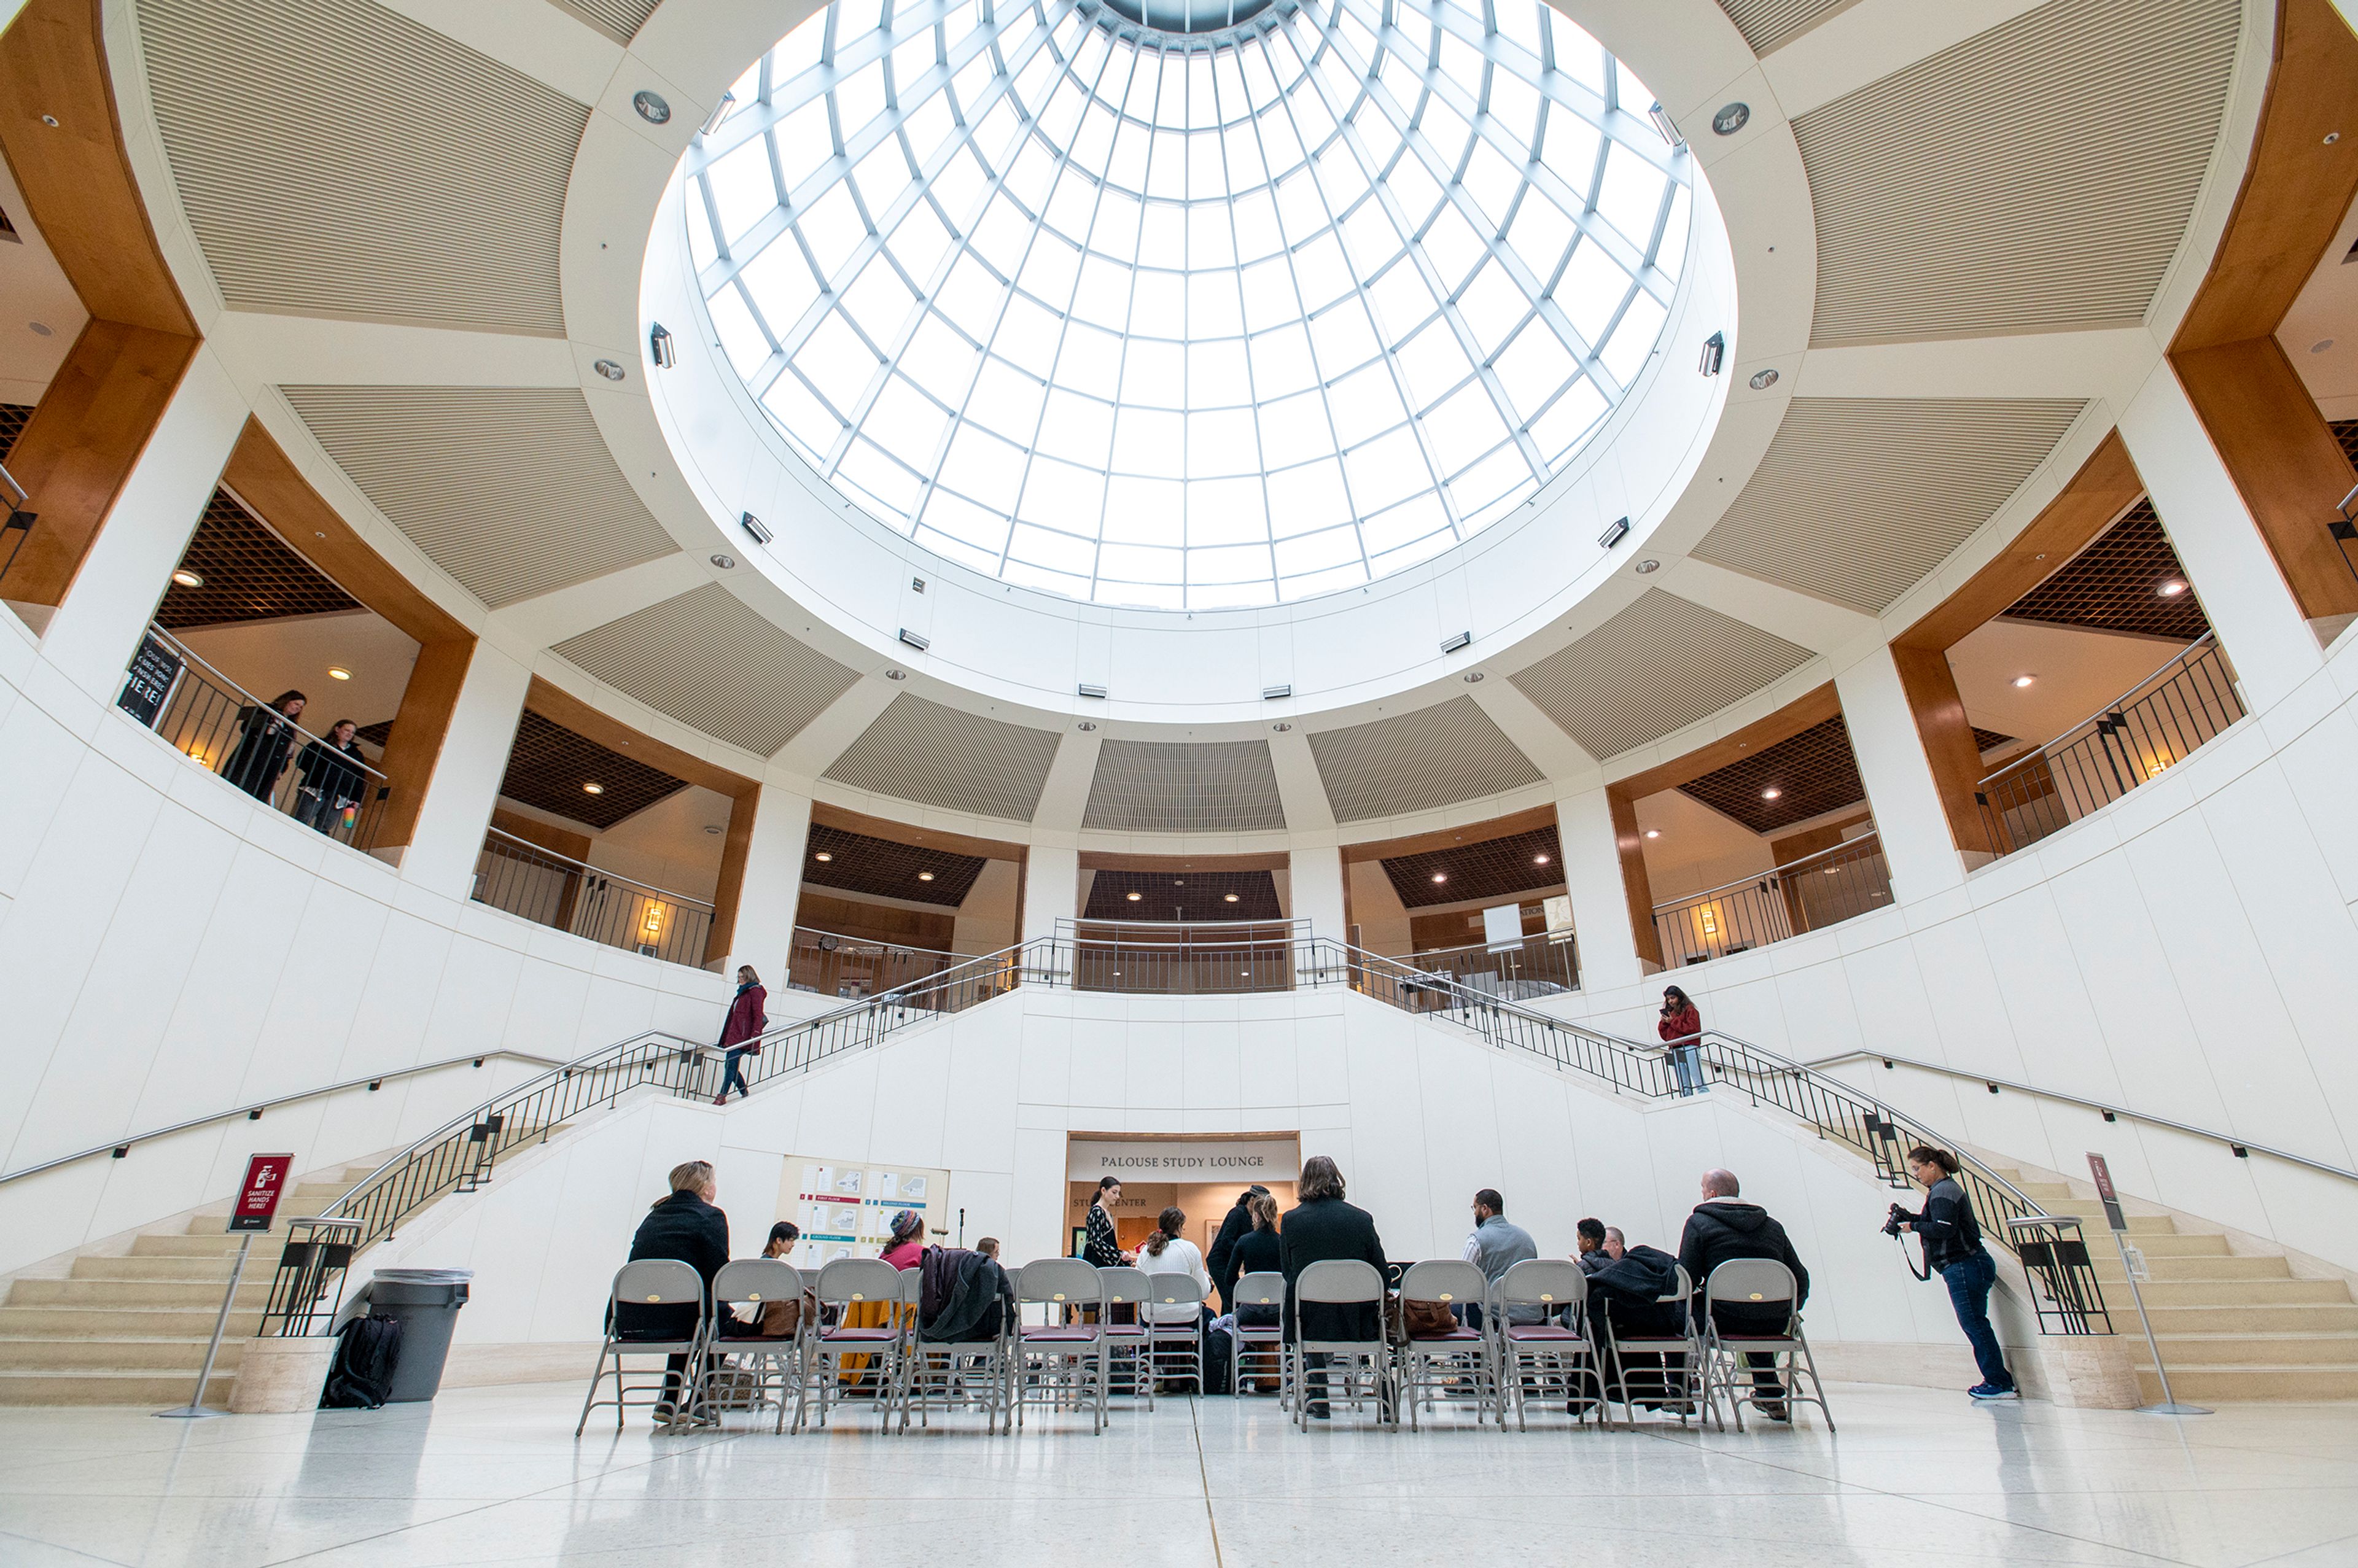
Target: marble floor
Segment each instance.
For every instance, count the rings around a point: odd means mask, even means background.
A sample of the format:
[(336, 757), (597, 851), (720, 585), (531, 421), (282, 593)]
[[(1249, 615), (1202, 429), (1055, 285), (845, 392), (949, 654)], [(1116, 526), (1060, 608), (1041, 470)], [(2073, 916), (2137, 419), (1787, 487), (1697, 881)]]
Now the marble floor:
[(617, 1563), (634, 1568), (756, 1564), (1073, 1568), (1309, 1568), (1415, 1562), (1743, 1565), (2189, 1564), (2313, 1568), (2358, 1563), (2358, 1408), (2251, 1405), (2197, 1419), (2060, 1410), (2035, 1402), (1977, 1408), (1959, 1395), (1880, 1386), (1834, 1385), (1838, 1435), (1812, 1422), (1737, 1435), (1647, 1425), (1633, 1433), (1477, 1430), (1459, 1420), (1418, 1433), (1369, 1431), (1349, 1421), (1298, 1434), (1266, 1400), (1165, 1400), (1155, 1412), (1121, 1411), (1101, 1439), (1063, 1416), (1012, 1438), (988, 1438), (965, 1424), (889, 1439), (846, 1415), (826, 1436), (738, 1432), (666, 1437), (644, 1423), (572, 1437), (579, 1388), (552, 1385), (452, 1390), (432, 1405), (176, 1423), (128, 1410), (0, 1409), (0, 1564), (34, 1565)]

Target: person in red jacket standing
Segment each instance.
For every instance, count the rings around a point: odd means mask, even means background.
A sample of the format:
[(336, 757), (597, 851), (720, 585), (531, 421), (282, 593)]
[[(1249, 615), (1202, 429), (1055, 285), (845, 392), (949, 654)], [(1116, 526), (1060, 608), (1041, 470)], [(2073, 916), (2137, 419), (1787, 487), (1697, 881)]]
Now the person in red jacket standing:
[(725, 1104), (732, 1085), (741, 1099), (751, 1093), (742, 1075), (742, 1058), (762, 1050), (762, 1036), (767, 1026), (765, 1009), (766, 992), (752, 966), (741, 966), (738, 971), (739, 986), (728, 1013), (718, 1045), (727, 1053), (723, 1083), (713, 1103), (717, 1106)]
[(1704, 1090), (1700, 1057), (1702, 1025), (1698, 1009), (1680, 986), (1671, 986), (1665, 989), (1663, 1005), (1658, 1022), (1658, 1034), (1669, 1048), (1667, 1053), (1674, 1071), (1680, 1097), (1691, 1096)]

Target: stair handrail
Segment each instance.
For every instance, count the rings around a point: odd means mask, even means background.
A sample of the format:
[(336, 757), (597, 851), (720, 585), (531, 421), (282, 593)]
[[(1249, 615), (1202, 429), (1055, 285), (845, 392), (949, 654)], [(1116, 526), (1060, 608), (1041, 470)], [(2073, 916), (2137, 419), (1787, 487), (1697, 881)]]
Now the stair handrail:
[(1881, 1060), (1887, 1067), (1896, 1065), (2082, 1107), (2112, 1117), (2124, 1118), (2227, 1145), (2232, 1150), (2263, 1154), (2347, 1181), (2358, 1182), (2358, 1170), (2347, 1169), (2273, 1146), (2107, 1102), (1978, 1072), (1877, 1050), (1858, 1049), (1812, 1060), (1804, 1065), (1815, 1069), (1856, 1060)]
[(259, 1119), (261, 1113), (290, 1104), (365, 1086), (371, 1087), (430, 1072), (464, 1065), (480, 1066), (494, 1059), (516, 1060), (551, 1067), (564, 1065), (557, 1058), (504, 1048), (493, 1049), (377, 1072), (240, 1105), (121, 1138), (0, 1174), (0, 1185), (103, 1153), (124, 1159), (135, 1146), (215, 1122), (240, 1119)]

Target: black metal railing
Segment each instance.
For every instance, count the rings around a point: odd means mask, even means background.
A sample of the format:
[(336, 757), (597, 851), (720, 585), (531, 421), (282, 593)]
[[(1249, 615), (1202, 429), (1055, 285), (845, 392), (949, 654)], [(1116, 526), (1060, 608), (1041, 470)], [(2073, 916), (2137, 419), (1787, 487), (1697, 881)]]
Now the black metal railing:
[[(472, 1190), (489, 1182), (503, 1153), (546, 1139), (570, 1119), (643, 1089), (697, 1098), (714, 1095), (724, 1068), (722, 1052), (668, 1034), (651, 1032), (619, 1043), (517, 1087), (416, 1141), (323, 1211), (321, 1217), (359, 1221), (362, 1246), (391, 1235), (408, 1216), (447, 1193)], [(1617, 1092), (1660, 1100), (1681, 1091), (1663, 1048), (1621, 1039), (1549, 1017), (1446, 976), (1297, 930), (1285, 944), (1285, 968), (1298, 989), (1347, 986), (1384, 1003), (1466, 1030), (1494, 1048), (1517, 1051), (1606, 1084)], [(898, 1031), (995, 1000), (1020, 984), (1072, 987), (1076, 981), (1087, 923), (979, 958), (810, 1021), (768, 1032), (741, 1068), (754, 1087), (881, 1042)], [(1895, 1189), (1908, 1184), (1900, 1156), (1911, 1141), (1957, 1146), (1861, 1090), (1714, 1030), (1696, 1046), (1706, 1082), (1790, 1115), (1863, 1156)], [(2028, 1260), (2043, 1333), (2110, 1334), (2111, 1325), (2075, 1220), (2050, 1216), (1996, 1172), (1960, 1152), (1962, 1181), (1993, 1238), (2014, 1238), (2017, 1219), (2047, 1219), (2048, 1253)]]
[(1675, 967), (1747, 951), (1889, 906), (1891, 900), (1890, 877), (1877, 834), (1872, 831), (1825, 850), (1796, 860), (1769, 872), (1657, 905), (1653, 915), (1664, 965)]
[(245, 691), (160, 627), (150, 624), (129, 665), (115, 705), (179, 751), (249, 795), (363, 853), (373, 847), (391, 790), (385, 774)]
[(474, 900), (547, 926), (606, 945), (688, 967), (703, 965), (713, 915), (711, 903), (656, 888), (561, 855), (492, 827), (478, 858), (471, 895)]
[(4, 465), (0, 465), (0, 500), (4, 500), (7, 510), (5, 521), (0, 521), (0, 536), (7, 540), (6, 558), (0, 560), (0, 579), (4, 581), (38, 521), (38, 514), (31, 510), (31, 495)]
[(793, 930), (788, 960), (788, 989), (839, 999), (859, 999), (921, 982), (964, 961), (957, 955), (797, 926)]
[(1514, 1001), (1579, 989), (1576, 942), (1572, 932), (1531, 935), (1516, 942), (1498, 945), (1477, 945), (1397, 956), (1393, 961), (1426, 972), (1444, 975), (1466, 986)]
[(1293, 989), (1293, 956), (1309, 933), (1307, 921), (1152, 923), (1060, 919), (1056, 941), (1071, 961), (1065, 970), (1074, 989), (1154, 994), (1205, 994), (1279, 991)]
[(2213, 634), (2206, 634), (2116, 700), (2039, 750), (2014, 760), (1980, 782), (1974, 796), (1994, 852), (2002, 856), (2039, 841), (2160, 775), (2245, 714), (2233, 673)]
[(256, 1336), (297, 1336), (330, 1333), (341, 1306), (350, 1264), (360, 1243), (362, 1227), (355, 1219), (291, 1218)]

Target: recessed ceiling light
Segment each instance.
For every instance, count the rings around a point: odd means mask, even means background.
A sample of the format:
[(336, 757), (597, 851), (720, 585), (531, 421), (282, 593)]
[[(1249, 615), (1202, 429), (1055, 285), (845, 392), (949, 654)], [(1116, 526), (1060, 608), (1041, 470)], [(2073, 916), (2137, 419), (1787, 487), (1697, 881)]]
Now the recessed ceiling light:
[(897, 668), (888, 668), (884, 673), (886, 678), (896, 682), (905, 680), (905, 672)]
[(1142, 898), (1142, 892), (1133, 891), (1125, 895), (1129, 902), (1140, 902)]
[(46, 338), (53, 335), (53, 330), (45, 323), (38, 320), (31, 320), (27, 323), (28, 328), (35, 335)]
[(194, 571), (183, 568), (171, 572), (171, 581), (179, 586), (192, 589), (203, 587), (205, 580), (201, 575)]
[(917, 879), (921, 881), (930, 881), (935, 880), (935, 873), (929, 871), (918, 872)]
[(818, 850), (814, 853), (814, 860), (819, 862), (830, 862), (833, 858), (831, 851)]
[(1098, 727), (1095, 722), (1084, 720), (1077, 724), (1076, 729), (1082, 732), (1094, 732)]
[(1660, 569), (1660, 563), (1658, 559), (1647, 558), (1637, 563), (1633, 569), (1639, 575), (1650, 575)]
[(2322, 353), (2331, 350), (2334, 345), (2335, 340), (2331, 338), (2326, 338), (2319, 341), (2311, 345), (2309, 351), (2313, 354)]
[(1749, 378), (1748, 384), (1753, 390), (1765, 390), (1776, 384), (1779, 378), (1779, 372), (1772, 367), (1757, 373)]
[(1290, 732), (1293, 728), (1293, 724), (1286, 722), (1279, 722), (1271, 726), (1272, 731), (1282, 733)]
[(601, 784), (595, 782), (585, 782), (582, 786), (584, 792), (592, 795), (603, 795), (604, 787)]
[(1224, 895), (1224, 902), (1231, 903), (1239, 902), (1239, 895), (1232, 892)]
[(1660, 829), (1645, 829), (1644, 837), (1649, 839), (1655, 839), (1662, 837)]
[(338, 666), (330, 666), (326, 672), (331, 679), (341, 681), (349, 681), (352, 677), (352, 674), (348, 669)]
[(2036, 677), (2027, 674), (2014, 677), (2012, 684), (2016, 688), (2026, 688), (2033, 685)]
[(1550, 858), (1547, 854), (1543, 853), (1535, 856), (1533, 864), (1545, 865), (1549, 863)]
[(709, 557), (710, 564), (722, 570), (733, 569), (737, 563), (734, 557), (725, 553), (715, 553)]
[(2173, 598), (2186, 591), (2188, 587), (2183, 581), (2173, 579), (2165, 581), (2158, 586), (2157, 591), (2160, 597)]
[(1446, 872), (1434, 872), (1431, 879), (1435, 884), (1445, 882), (1447, 879)]
[(1780, 797), (1782, 793), (1780, 788), (1772, 785), (1762, 790), (1762, 798), (1768, 800), (1775, 800)]
[(616, 362), (606, 359), (600, 359), (593, 363), (593, 370), (603, 378), (612, 382), (619, 382), (624, 379), (626, 373), (622, 366)]
[(722, 826), (715, 824), (708, 824), (704, 827), (704, 832), (708, 836), (718, 836), (722, 834), (725, 830)]

